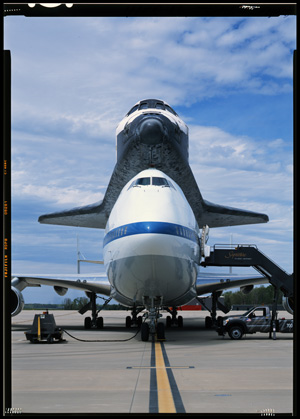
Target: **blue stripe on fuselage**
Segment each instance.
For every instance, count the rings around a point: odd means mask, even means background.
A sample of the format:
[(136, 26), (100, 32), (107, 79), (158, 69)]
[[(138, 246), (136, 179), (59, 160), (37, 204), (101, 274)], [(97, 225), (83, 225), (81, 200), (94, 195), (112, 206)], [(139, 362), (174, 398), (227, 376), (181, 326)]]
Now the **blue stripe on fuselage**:
[(121, 238), (133, 235), (150, 233), (155, 234), (163, 234), (181, 237), (192, 241), (199, 244), (199, 239), (195, 231), (189, 228), (176, 224), (164, 222), (154, 222), (150, 221), (148, 222), (140, 222), (127, 224), (114, 229), (107, 233), (104, 238), (103, 245), (104, 246), (113, 241)]

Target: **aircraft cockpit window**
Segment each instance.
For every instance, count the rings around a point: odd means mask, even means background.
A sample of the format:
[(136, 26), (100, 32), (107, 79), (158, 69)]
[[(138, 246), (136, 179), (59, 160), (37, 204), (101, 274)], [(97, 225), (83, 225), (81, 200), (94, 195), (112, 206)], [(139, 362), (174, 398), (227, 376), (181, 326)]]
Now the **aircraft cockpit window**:
[(151, 177), (153, 178), (148, 177), (145, 177), (137, 179), (130, 185), (129, 189), (133, 187), (149, 186), (150, 185), (154, 186), (169, 187), (175, 189), (171, 182), (164, 178), (160, 177)]
[(144, 177), (146, 178), (141, 178), (137, 179), (133, 182), (132, 186), (146, 186), (150, 185), (151, 181), (150, 183), (150, 177)]
[(159, 177), (153, 177), (152, 180), (152, 185), (157, 186), (163, 186), (168, 187), (170, 186), (167, 180), (167, 179)]

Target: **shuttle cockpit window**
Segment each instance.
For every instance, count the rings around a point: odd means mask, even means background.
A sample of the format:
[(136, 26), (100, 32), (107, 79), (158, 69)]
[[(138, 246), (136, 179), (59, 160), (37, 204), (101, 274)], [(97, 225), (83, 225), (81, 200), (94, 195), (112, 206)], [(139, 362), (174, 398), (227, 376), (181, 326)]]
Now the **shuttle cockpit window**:
[(146, 109), (149, 107), (147, 102), (142, 102), (139, 107), (139, 110)]
[(165, 108), (164, 104), (161, 102), (157, 102), (155, 107), (157, 108), (155, 109), (160, 109), (164, 110)]
[(130, 110), (127, 114), (126, 116), (128, 116), (138, 110), (142, 110), (147, 109), (154, 108), (162, 110), (166, 110), (176, 116), (178, 116), (176, 112), (168, 105), (165, 103), (161, 101), (151, 100), (145, 100), (147, 101), (142, 101), (136, 105), (132, 108)]
[(128, 113), (127, 116), (128, 116), (137, 110), (138, 110), (138, 105), (134, 106)]
[(177, 116), (176, 112), (168, 105), (165, 105), (166, 110), (167, 110), (173, 114), (173, 115)]

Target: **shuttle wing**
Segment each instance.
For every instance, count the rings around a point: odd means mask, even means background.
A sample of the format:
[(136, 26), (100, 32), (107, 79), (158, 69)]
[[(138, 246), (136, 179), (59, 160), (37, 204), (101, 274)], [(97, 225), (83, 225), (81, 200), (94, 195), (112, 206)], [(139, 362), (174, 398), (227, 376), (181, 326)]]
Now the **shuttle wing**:
[(169, 172), (166, 173), (177, 182), (183, 191), (193, 211), (200, 229), (203, 225), (207, 225), (211, 228), (217, 227), (221, 227), (250, 224), (265, 223), (269, 221), (269, 217), (265, 214), (259, 213), (237, 208), (215, 204), (206, 200), (203, 198), (190, 167), (186, 165), (181, 167), (179, 171), (169, 167)]
[[(191, 206), (198, 224), (201, 229), (203, 225), (208, 225), (209, 228), (261, 223), (266, 223), (269, 219), (267, 215), (255, 212), (220, 205), (212, 203), (203, 199), (202, 195), (189, 165), (176, 154), (171, 158), (165, 159), (164, 164), (161, 170), (175, 181), (181, 188)], [(116, 163), (103, 200), (97, 203), (64, 211), (41, 215), (38, 220), (40, 223), (81, 227), (98, 228), (105, 229), (106, 224), (111, 211), (121, 191), (127, 182), (135, 176), (141, 171), (146, 169), (150, 166), (140, 159), (139, 149), (132, 149), (130, 154)]]
[[(249, 224), (265, 223), (269, 221), (268, 215), (264, 214), (220, 205), (212, 203), (203, 199), (199, 192), (198, 200), (192, 199), (191, 202), (199, 227), (207, 225), (211, 228), (218, 227), (231, 226)], [(119, 187), (115, 191), (113, 199), (109, 201), (106, 194), (104, 200), (97, 203), (72, 209), (43, 215), (39, 217), (38, 222), (45, 224), (50, 224), (104, 229), (106, 225), (111, 209), (119, 193)]]
[(50, 224), (70, 226), (81, 227), (95, 228), (99, 228), (104, 229), (108, 218), (109, 214), (107, 215), (103, 201), (97, 203), (85, 206), (73, 208), (73, 209), (43, 215), (39, 217), (38, 222), (45, 224)]
[(265, 223), (269, 221), (269, 217), (265, 214), (220, 205), (209, 202), (210, 201), (203, 200), (202, 203), (203, 211), (198, 215), (197, 219), (199, 227), (207, 224), (210, 227), (216, 227), (231, 226), (249, 224)]
[(42, 215), (38, 219), (39, 223), (48, 224), (82, 227), (105, 229), (110, 213), (121, 191), (126, 183), (139, 172), (136, 167), (131, 168), (128, 162), (125, 159), (122, 163), (118, 162), (115, 167), (108, 185), (103, 201), (98, 202), (90, 205), (75, 208), (68, 210)]

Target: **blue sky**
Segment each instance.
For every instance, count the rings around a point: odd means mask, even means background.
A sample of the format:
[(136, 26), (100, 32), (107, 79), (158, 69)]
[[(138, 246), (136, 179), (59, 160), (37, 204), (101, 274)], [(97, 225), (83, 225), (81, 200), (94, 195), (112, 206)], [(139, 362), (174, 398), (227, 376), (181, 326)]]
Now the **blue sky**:
[[(115, 128), (125, 114), (138, 100), (152, 97), (162, 99), (169, 103), (189, 126), (190, 140), (190, 164), (204, 198), (212, 202), (266, 213), (271, 220), (267, 224), (211, 229), (209, 244), (229, 243), (231, 234), (234, 243), (254, 243), (288, 272), (293, 272), (293, 53), (296, 46), (296, 16), (242, 18), (238, 17), (210, 18), (190, 17), (32, 18), (8, 15), (4, 21), (4, 48), (11, 50), (12, 62), (12, 272), (25, 274), (76, 273), (76, 234), (80, 236), (80, 250), (89, 259), (102, 259), (103, 231), (38, 224), (38, 215), (93, 203), (102, 199), (116, 161)], [(50, 287), (24, 290), (25, 302), (53, 302), (62, 301)], [(95, 266), (82, 266), (82, 272), (95, 271)], [(73, 298), (81, 294), (69, 291), (66, 297)]]

